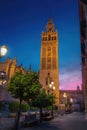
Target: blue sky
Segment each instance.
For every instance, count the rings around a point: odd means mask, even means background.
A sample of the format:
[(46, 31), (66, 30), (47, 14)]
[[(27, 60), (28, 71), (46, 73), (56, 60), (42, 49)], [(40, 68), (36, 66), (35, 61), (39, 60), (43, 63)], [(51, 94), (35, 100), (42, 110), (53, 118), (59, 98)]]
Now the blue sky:
[(23, 68), (24, 67), (28, 69), (30, 64), (32, 64), (33, 71), (34, 70), (39, 70), (40, 68), (40, 56), (41, 40), (41, 36), (42, 30), (46, 32), (46, 25), (49, 18), (52, 17), (54, 24), (56, 30), (58, 30), (59, 40), (59, 54), (58, 52), (59, 58), (59, 67), (60, 87), (62, 89), (76, 89), (76, 85), (81, 85), (81, 60), (80, 55), (81, 57), (80, 50), (80, 32), (79, 23), (78, 0), (0, 0), (0, 45), (6, 44), (8, 47), (8, 51), (7, 56), (3, 57), (2, 61), (5, 61), (7, 57), (13, 58), (17, 57), (18, 65), (23, 64)]

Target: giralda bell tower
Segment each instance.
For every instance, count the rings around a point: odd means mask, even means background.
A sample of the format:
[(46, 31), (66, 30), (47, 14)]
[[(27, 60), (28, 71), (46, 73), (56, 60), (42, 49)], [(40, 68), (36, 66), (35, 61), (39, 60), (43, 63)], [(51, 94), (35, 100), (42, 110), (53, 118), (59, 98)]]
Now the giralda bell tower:
[[(42, 85), (42, 87), (46, 89), (46, 91), (51, 93), (51, 91), (55, 94), (57, 99), (56, 100), (56, 104), (59, 104), (59, 78), (58, 63), (58, 33), (59, 32), (55, 31), (53, 22), (51, 18), (48, 21), (47, 25), (46, 26), (46, 32), (42, 32), (41, 49), (40, 65), (40, 67), (39, 80)], [(53, 90), (49, 87), (49, 83), (50, 84), (53, 83), (52, 87), (53, 86), (55, 86), (55, 90)]]

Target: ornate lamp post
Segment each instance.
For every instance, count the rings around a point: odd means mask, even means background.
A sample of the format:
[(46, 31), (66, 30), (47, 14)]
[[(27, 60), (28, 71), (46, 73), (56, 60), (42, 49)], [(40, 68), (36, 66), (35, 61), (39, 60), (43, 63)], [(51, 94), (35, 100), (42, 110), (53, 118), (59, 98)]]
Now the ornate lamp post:
[[(49, 88), (52, 90), (52, 94), (53, 96), (53, 92), (55, 89), (54, 82), (51, 82), (51, 84), (49, 84)], [(53, 107), (53, 97), (52, 100), (52, 118), (54, 118)]]
[(67, 94), (65, 93), (63, 93), (63, 97), (66, 98), (67, 98)]
[(64, 103), (65, 101), (65, 112), (67, 108), (67, 95), (64, 91), (63, 96), (64, 100), (65, 99)]
[(70, 108), (72, 112), (73, 108), (72, 106), (73, 102), (73, 98), (70, 98), (70, 106), (72, 108)]
[(8, 50), (6, 46), (4, 45), (2, 46), (0, 46), (0, 58), (6, 55), (6, 54)]
[[(4, 57), (6, 54), (8, 50), (6, 45), (2, 45), (1, 47), (0, 45), (0, 58)], [(2, 71), (0, 74), (0, 78), (2, 78), (3, 79), (5, 75), (6, 74)], [(6, 80), (3, 82), (4, 81), (0, 80), (0, 85), (2, 85), (4, 83), (5, 85), (6, 81)]]
[(70, 102), (73, 103), (73, 98), (70, 98)]

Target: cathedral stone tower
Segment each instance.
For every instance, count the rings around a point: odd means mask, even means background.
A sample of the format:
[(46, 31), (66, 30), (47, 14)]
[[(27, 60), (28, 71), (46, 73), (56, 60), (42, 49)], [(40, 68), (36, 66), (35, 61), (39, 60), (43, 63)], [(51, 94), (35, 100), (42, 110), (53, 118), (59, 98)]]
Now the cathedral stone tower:
[[(49, 19), (47, 24), (46, 27), (46, 32), (42, 32), (42, 36), (41, 51), (40, 63), (40, 67), (39, 80), (43, 88), (45, 88), (47, 92), (53, 92), (55, 94), (57, 99), (56, 100), (56, 104), (59, 104), (59, 76), (58, 71), (59, 73), (58, 68), (58, 33), (59, 32), (55, 31), (54, 26), (52, 19)], [(49, 88), (49, 83), (50, 85), (52, 81), (53, 82), (55, 87), (55, 90), (52, 91), (50, 87)]]

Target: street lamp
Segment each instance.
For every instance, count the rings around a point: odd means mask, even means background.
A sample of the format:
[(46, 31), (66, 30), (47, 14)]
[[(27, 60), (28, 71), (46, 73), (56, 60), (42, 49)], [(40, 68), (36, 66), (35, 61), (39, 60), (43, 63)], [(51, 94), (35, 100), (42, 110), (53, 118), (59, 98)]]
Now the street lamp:
[(67, 94), (65, 93), (63, 93), (63, 97), (66, 98), (67, 98)]
[(70, 98), (70, 102), (73, 103), (73, 98)]
[[(1, 47), (0, 45), (0, 58), (4, 57), (6, 54), (8, 50), (6, 45), (2, 45)], [(2, 73), (0, 74), (2, 79), (4, 76), (4, 72), (0, 72)], [(4, 83), (1, 79), (0, 81), (0, 85), (2, 85), (2, 84), (7, 82), (5, 81)]]
[(4, 45), (2, 46), (0, 46), (0, 57), (1, 57), (5, 56), (8, 50), (6, 46)]
[[(51, 84), (49, 84), (49, 87), (52, 91), (52, 97), (53, 95), (53, 91), (55, 90), (54, 82), (51, 82)], [(52, 118), (54, 118), (53, 109), (53, 97), (52, 98)]]
[(65, 112), (67, 109), (67, 95), (64, 91), (63, 96), (64, 100), (65, 99), (64, 101), (65, 105)]
[(65, 98), (65, 103), (67, 103), (67, 95), (64, 91), (63, 96), (64, 100)]

